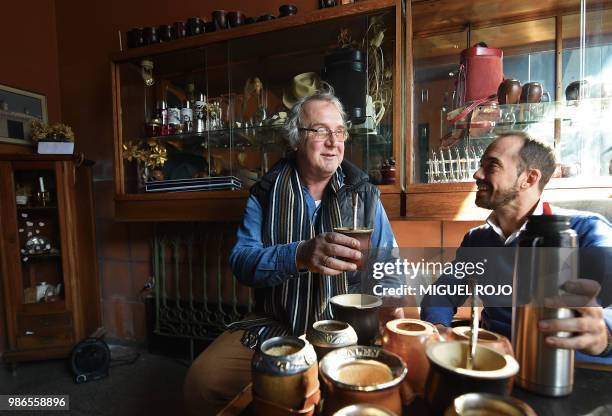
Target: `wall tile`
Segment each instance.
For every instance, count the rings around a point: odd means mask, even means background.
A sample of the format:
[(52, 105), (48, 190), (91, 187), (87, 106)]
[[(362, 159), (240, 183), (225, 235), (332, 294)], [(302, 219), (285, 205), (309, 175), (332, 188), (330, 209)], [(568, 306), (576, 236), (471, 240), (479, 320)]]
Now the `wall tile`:
[(94, 183), (93, 195), (94, 203), (94, 215), (96, 219), (114, 219), (114, 182), (111, 180), (96, 180)]
[(102, 271), (102, 295), (103, 299), (110, 299), (116, 296), (120, 296), (130, 300), (137, 299), (137, 294), (133, 293), (132, 287), (131, 270), (129, 262), (109, 260), (106, 259), (99, 262), (103, 264)]
[(148, 223), (128, 223), (128, 234), (130, 245), (130, 259), (133, 261), (149, 261), (152, 255), (152, 247), (151, 247), (153, 235), (153, 225)]
[(481, 221), (443, 221), (442, 229), (443, 237), (442, 246), (451, 248), (455, 247), (459, 247), (462, 241), (465, 234), (469, 229), (482, 225), (485, 222)]
[(97, 221), (96, 225), (97, 239), (98, 255), (104, 259), (123, 260), (130, 260), (130, 251), (128, 234), (126, 224), (112, 221)]
[(115, 331), (113, 335), (119, 338), (128, 339), (134, 339), (134, 318), (131, 305), (124, 297), (118, 296), (114, 296), (109, 303), (108, 317), (104, 319), (109, 322), (111, 326)]
[(417, 247), (440, 247), (441, 243), (441, 238), (440, 221), (429, 221), (407, 220), (390, 221), (397, 243), (400, 248)]
[(101, 303), (102, 315), (102, 323), (103, 327), (107, 330), (107, 335), (111, 337), (116, 337), (117, 329), (114, 322), (112, 318), (113, 314), (113, 308), (114, 302), (107, 300), (102, 299)]
[(133, 261), (130, 263), (132, 284), (131, 293), (136, 299), (140, 299), (140, 293), (143, 288), (145, 284), (151, 280), (152, 272), (151, 265), (149, 261)]
[(131, 303), (133, 322), (133, 331), (134, 329), (133, 337), (136, 342), (141, 343), (146, 343), (146, 318), (145, 307), (144, 303), (140, 302)]

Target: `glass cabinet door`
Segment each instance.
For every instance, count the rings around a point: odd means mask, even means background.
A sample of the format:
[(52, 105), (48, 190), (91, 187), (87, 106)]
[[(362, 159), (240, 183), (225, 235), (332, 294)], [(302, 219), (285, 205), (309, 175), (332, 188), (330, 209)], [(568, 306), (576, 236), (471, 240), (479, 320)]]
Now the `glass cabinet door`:
[(26, 305), (37, 304), (54, 304), (64, 302), (64, 276), (62, 268), (62, 249), (58, 205), (58, 191), (56, 183), (55, 171), (51, 169), (25, 169), (15, 168), (14, 175), (18, 239), (20, 250), (21, 276), (21, 283), (23, 291), (21, 302)]
[[(611, 10), (591, 10), (587, 0), (586, 11), (555, 17), (532, 19), (524, 21), (483, 25), (457, 32), (414, 38), (415, 73), (413, 164), (413, 183), (469, 182), (487, 145), (500, 133), (519, 130), (548, 143), (555, 149), (558, 165), (553, 178), (588, 178), (609, 176), (612, 157), (612, 135), (605, 122), (612, 114), (612, 83), (610, 73), (612, 67)], [(484, 83), (482, 79), (470, 79), (469, 72), (481, 70), (488, 64), (462, 61), (459, 54), (464, 50), (481, 42), (490, 48), (500, 48), (503, 52), (503, 84), (488, 92), (496, 96), (481, 103), (471, 100), (463, 103), (460, 97), (465, 90)], [(557, 47), (561, 50), (561, 59), (556, 60)], [(510, 89), (518, 93), (511, 96), (504, 92)]]
[[(290, 28), (234, 38), (195, 47), (122, 60), (115, 63), (119, 81), (115, 91), (121, 152), (122, 189), (124, 193), (205, 191), (212, 190), (244, 190), (249, 188), (290, 150), (284, 142), (282, 128), (292, 104), (308, 91), (330, 85), (343, 102), (351, 119), (350, 136), (344, 155), (369, 173), (375, 184), (395, 184), (394, 128), (393, 123), (395, 55), (395, 6), (381, 11), (331, 19)], [(202, 34), (203, 41), (211, 34)]]

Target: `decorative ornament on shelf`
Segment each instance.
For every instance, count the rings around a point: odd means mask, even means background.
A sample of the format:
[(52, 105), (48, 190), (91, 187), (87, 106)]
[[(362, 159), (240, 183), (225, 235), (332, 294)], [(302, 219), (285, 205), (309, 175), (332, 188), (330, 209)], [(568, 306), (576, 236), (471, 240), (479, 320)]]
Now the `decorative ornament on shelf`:
[(137, 161), (144, 162), (147, 158), (143, 150), (136, 144), (133, 144), (130, 140), (122, 145), (123, 151), (123, 159), (124, 159), (130, 162), (133, 161)]
[(147, 167), (152, 168), (159, 167), (163, 167), (168, 158), (167, 157), (167, 151), (164, 145), (162, 145), (159, 141), (155, 140), (150, 140), (148, 143), (149, 148), (148, 159), (145, 163), (146, 163)]
[(50, 126), (45, 124), (38, 120), (33, 120), (31, 124), (32, 140), (38, 143), (38, 154), (72, 154), (74, 151), (74, 145), (75, 135), (70, 126), (60, 123), (56, 123)]
[(367, 49), (368, 57), (368, 95), (372, 97), (372, 114), (375, 127), (379, 126), (386, 112), (386, 109), (391, 108), (392, 102), (393, 83), (392, 64), (392, 56), (385, 56), (382, 46), (385, 38), (385, 32), (387, 28), (383, 20), (379, 15), (371, 19), (365, 36), (362, 41), (362, 49)]
[(141, 60), (141, 74), (144, 84), (148, 87), (154, 85), (155, 79), (153, 73), (154, 65), (153, 61), (147, 59)]
[(60, 123), (56, 123), (52, 125), (47, 125), (38, 120), (33, 120), (31, 124), (32, 126), (32, 140), (39, 142), (74, 142), (75, 138), (74, 133), (70, 126)]
[(153, 139), (146, 142), (142, 142), (135, 144), (129, 141), (122, 145), (123, 150), (122, 155), (123, 159), (129, 162), (136, 162), (138, 171), (138, 175), (142, 183), (150, 181), (158, 181), (164, 179), (164, 174), (162, 168), (168, 159), (165, 145), (158, 140)]
[(143, 163), (148, 168), (163, 167), (167, 159), (167, 151), (164, 145), (157, 140), (150, 140), (145, 144), (134, 144), (133, 142), (129, 141), (123, 144), (123, 159), (124, 159), (130, 162), (134, 161)]
[(360, 47), (359, 46), (358, 42), (357, 42), (352, 39), (352, 35), (350, 30), (346, 28), (343, 28), (338, 35), (337, 39), (337, 43), (339, 48), (350, 48), (357, 49)]

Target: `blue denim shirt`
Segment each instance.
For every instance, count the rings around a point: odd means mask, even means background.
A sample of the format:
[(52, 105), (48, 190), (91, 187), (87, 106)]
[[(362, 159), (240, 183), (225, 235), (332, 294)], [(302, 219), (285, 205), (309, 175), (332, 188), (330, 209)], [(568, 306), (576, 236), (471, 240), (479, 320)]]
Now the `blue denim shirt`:
[[(230, 263), (237, 279), (243, 284), (254, 288), (275, 286), (290, 278), (298, 277), (299, 273), (296, 263), (296, 252), (300, 241), (287, 244), (281, 244), (268, 247), (264, 247), (262, 241), (262, 223), (263, 215), (261, 206), (252, 194), (248, 199), (242, 223), (237, 232), (237, 241), (230, 254)], [(379, 199), (377, 205), (373, 230), (371, 240), (371, 248), (393, 248), (397, 246), (391, 227), (383, 206)], [(321, 209), (306, 188), (302, 187), (304, 198), (307, 204), (308, 214), (313, 224)]]
[[(554, 214), (571, 216), (570, 225), (577, 233), (579, 247), (612, 247), (612, 225), (600, 215), (572, 210), (567, 210), (554, 207)], [(421, 310), (421, 318), (429, 322), (442, 324), (446, 326), (450, 326), (457, 307), (464, 301), (447, 296), (448, 297), (436, 297), (435, 301), (430, 298), (423, 299)], [(489, 223), (482, 226), (472, 229), (464, 237), (460, 247), (491, 247), (514, 246), (518, 245), (518, 238), (508, 241), (503, 241), (490, 223)], [(482, 315), (483, 327), (504, 335), (510, 338), (512, 314), (511, 308), (503, 307), (489, 307), (485, 305)], [(497, 259), (499, 264), (490, 264), (486, 267), (503, 273), (512, 273), (513, 264), (505, 264), (505, 259)], [(604, 318), (609, 329), (612, 328), (612, 307), (604, 305)], [(461, 281), (449, 276), (442, 276), (436, 281), (445, 284), (456, 284)], [(605, 279), (604, 276), (597, 276), (593, 279)], [(612, 259), (606, 258), (603, 262), (609, 263)], [(442, 306), (445, 302), (449, 306)], [(434, 302), (436, 306), (431, 306)]]

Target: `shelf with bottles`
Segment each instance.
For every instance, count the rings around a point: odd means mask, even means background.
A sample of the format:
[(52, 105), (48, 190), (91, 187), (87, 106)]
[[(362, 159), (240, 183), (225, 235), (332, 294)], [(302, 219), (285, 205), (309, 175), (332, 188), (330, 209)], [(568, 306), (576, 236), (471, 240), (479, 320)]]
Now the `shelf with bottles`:
[(55, 181), (53, 171), (17, 171), (15, 179), (15, 200), (18, 211), (33, 210), (48, 210), (57, 209), (56, 203), (54, 199), (55, 191)]
[(147, 142), (153, 140), (164, 142), (182, 142), (185, 144), (198, 144), (204, 147), (210, 147), (227, 148), (231, 146), (247, 146), (279, 143), (278, 136), (282, 135), (283, 122), (264, 126), (245, 127), (239, 126), (228, 128), (206, 130), (199, 132), (185, 132), (163, 135), (149, 135), (140, 139), (141, 142)]

